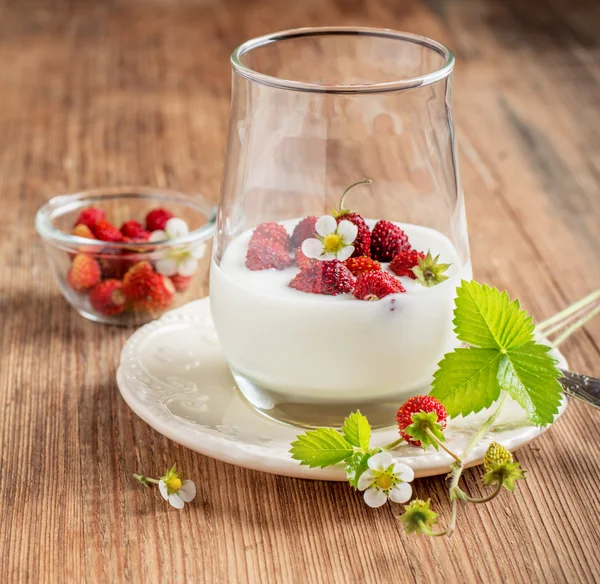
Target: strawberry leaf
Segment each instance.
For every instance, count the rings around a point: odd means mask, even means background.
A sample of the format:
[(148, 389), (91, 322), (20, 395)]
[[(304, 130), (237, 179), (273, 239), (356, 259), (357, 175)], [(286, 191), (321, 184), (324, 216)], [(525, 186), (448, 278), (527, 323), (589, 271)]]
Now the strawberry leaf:
[(332, 428), (319, 428), (316, 430), (308, 431), (301, 435), (297, 436), (297, 440), (292, 443), (290, 451), (293, 459), (299, 460), (301, 465), (306, 465), (312, 468), (317, 467), (324, 468), (338, 463), (344, 460), (353, 454), (354, 450), (353, 446), (338, 432)]
[(443, 403), (450, 417), (465, 416), (489, 407), (499, 396), (500, 392), (497, 377), (502, 355), (499, 350), (479, 348), (460, 348), (445, 355), (435, 372), (430, 395)]
[(537, 425), (545, 425), (551, 423), (558, 411), (561, 401), (562, 388), (557, 379), (561, 374), (556, 367), (556, 362), (548, 353), (549, 347), (531, 342), (516, 349), (508, 351), (501, 361), (498, 376), (498, 381), (501, 388), (511, 395), (525, 410), (529, 419)]
[(360, 477), (368, 468), (368, 461), (372, 454), (368, 453), (355, 452), (353, 455), (346, 459), (345, 464), (345, 468), (350, 485), (356, 489), (358, 488), (358, 481)]
[(499, 397), (501, 389), (505, 391), (524, 408), (530, 421), (538, 425), (545, 425), (552, 422), (561, 402), (562, 388), (558, 381), (560, 374), (553, 359), (548, 355), (549, 348), (533, 341), (534, 325), (530, 316), (520, 308), (518, 301), (511, 301), (507, 293), (473, 281), (469, 282), (463, 281), (457, 292), (454, 323), (457, 338), (473, 346), (467, 349), (460, 348), (444, 356), (434, 376), (431, 395), (441, 401), (447, 409), (450, 416), (467, 415), (488, 407)]
[(467, 282), (463, 281), (457, 292), (454, 325), (459, 340), (481, 348), (512, 349), (520, 346), (532, 340), (534, 327), (533, 321), (521, 307), (517, 299), (511, 302), (506, 291), (502, 292), (485, 284), (480, 284), (474, 281)]
[(347, 441), (354, 446), (367, 450), (369, 449), (371, 433), (371, 428), (367, 418), (358, 411), (352, 413), (346, 418), (342, 427), (342, 432)]

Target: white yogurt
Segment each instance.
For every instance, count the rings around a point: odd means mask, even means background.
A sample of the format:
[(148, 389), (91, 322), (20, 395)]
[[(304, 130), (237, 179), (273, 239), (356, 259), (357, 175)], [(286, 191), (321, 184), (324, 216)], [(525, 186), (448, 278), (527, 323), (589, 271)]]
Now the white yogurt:
[[(245, 232), (228, 245), (219, 265), (212, 263), (210, 282), (211, 309), (219, 338), (231, 368), (262, 388), (282, 395), (297, 403), (334, 403), (379, 400), (427, 390), (439, 361), (445, 353), (459, 346), (452, 325), (455, 291), (462, 278), (471, 279), (471, 265), (461, 266), (454, 246), (443, 234), (429, 228), (399, 223), (415, 249), (440, 254), (440, 262), (452, 264), (446, 273), (450, 279), (428, 289), (407, 277), (399, 278), (406, 289), (406, 293), (390, 295), (378, 301), (361, 301), (348, 294), (329, 296), (304, 293), (288, 286), (298, 270), (295, 266), (284, 270), (250, 271), (244, 264), (251, 231)], [(290, 234), (299, 219), (282, 222)]]

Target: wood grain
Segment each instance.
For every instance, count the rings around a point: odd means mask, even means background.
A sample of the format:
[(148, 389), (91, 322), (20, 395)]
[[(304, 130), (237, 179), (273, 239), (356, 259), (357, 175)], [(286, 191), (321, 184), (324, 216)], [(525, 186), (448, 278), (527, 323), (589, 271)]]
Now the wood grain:
[[(32, 224), (36, 207), (53, 195), (101, 185), (150, 184), (218, 196), (229, 103), (228, 53), (242, 40), (279, 29), (318, 24), (358, 24), (390, 27), (435, 37), (456, 51), (455, 106), (462, 177), (466, 195), (476, 277), (509, 290), (540, 320), (600, 285), (600, 42), (600, 6), (593, 0), (544, 0), (537, 2), (478, 0), (306, 0), (283, 5), (275, 0), (109, 0), (96, 2), (83, 0), (5, 0), (0, 7), (0, 356), (0, 582), (500, 582), (594, 582), (600, 579), (599, 533), (600, 435), (598, 413), (574, 403), (556, 426), (517, 455), (531, 477), (512, 497), (505, 495), (486, 506), (461, 509), (458, 534), (448, 541), (405, 536), (391, 509), (371, 510), (345, 485), (289, 479), (236, 468), (190, 452), (154, 432), (128, 409), (115, 388), (115, 371), (121, 347), (130, 332), (88, 323), (67, 306), (52, 280)], [(199, 485), (198, 499), (181, 513), (168, 508), (158, 496), (133, 483), (132, 472), (158, 473), (175, 460)], [(600, 375), (600, 319), (564, 344), (573, 369)], [(416, 481), (416, 495), (428, 498), (447, 521), (449, 511), (442, 477)], [(477, 494), (479, 469), (466, 472), (466, 485)]]

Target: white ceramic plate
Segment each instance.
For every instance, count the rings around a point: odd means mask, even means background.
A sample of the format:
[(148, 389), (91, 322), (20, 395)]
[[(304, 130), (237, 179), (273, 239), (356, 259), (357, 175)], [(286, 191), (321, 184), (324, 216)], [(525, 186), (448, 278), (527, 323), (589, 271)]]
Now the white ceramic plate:
[[(240, 394), (236, 388), (217, 338), (211, 316), (209, 298), (204, 298), (190, 303), (139, 329), (127, 342), (123, 349), (117, 379), (121, 394), (132, 410), (153, 428), (170, 439), (198, 452), (226, 462), (253, 469), (288, 476), (325, 480), (345, 480), (345, 472), (341, 466), (324, 469), (309, 469), (291, 458), (289, 454), (290, 443), (301, 430), (269, 419), (254, 410)], [(541, 435), (543, 430), (531, 425), (520, 407), (513, 401), (507, 403), (496, 423), (467, 459), (469, 465), (480, 464), (488, 445), (494, 439), (512, 451)], [(392, 453), (414, 469), (416, 477), (430, 476), (449, 472), (452, 459), (444, 451), (426, 450), (403, 444)], [(445, 433), (450, 447), (459, 453), (490, 412), (483, 411), (477, 414), (450, 420)], [(397, 428), (374, 431), (373, 445), (387, 445), (398, 437)], [(561, 368), (568, 368), (565, 359), (556, 351)], [(559, 415), (566, 409), (567, 401), (565, 396)]]

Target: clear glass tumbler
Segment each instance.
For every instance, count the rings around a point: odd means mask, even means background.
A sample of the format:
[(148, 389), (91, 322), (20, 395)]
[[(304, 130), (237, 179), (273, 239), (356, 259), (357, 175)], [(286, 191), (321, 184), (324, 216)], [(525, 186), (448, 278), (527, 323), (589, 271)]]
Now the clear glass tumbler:
[[(452, 314), (456, 287), (471, 271), (463, 197), (458, 174), (451, 104), (454, 56), (439, 42), (415, 35), (379, 29), (335, 27), (286, 31), (245, 42), (232, 53), (233, 87), (228, 145), (211, 272), (211, 305), (217, 333), (240, 391), (256, 409), (275, 419), (305, 427), (340, 424), (349, 412), (360, 408), (376, 427), (393, 424), (396, 409), (407, 396), (428, 392), (433, 373), (443, 355), (460, 344), (453, 333)], [(344, 190), (357, 183), (341, 201)]]

